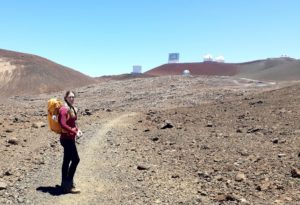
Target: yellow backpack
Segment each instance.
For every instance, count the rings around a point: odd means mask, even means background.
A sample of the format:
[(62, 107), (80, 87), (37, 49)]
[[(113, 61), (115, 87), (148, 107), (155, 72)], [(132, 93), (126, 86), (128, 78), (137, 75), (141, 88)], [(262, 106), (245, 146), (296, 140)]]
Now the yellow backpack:
[(58, 121), (58, 118), (59, 110), (64, 104), (65, 103), (61, 100), (56, 98), (52, 98), (48, 100), (48, 115), (47, 115), (49, 127), (51, 130), (58, 134), (60, 134), (62, 133), (62, 129)]

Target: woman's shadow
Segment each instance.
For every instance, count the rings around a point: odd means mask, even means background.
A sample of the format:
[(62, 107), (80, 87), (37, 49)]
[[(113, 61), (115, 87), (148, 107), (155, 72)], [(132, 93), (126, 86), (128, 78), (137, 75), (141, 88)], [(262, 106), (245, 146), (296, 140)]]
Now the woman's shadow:
[(55, 187), (51, 186), (41, 186), (35, 189), (38, 191), (45, 193), (49, 193), (51, 195), (55, 196), (64, 195), (65, 193), (63, 191), (62, 187), (58, 185), (54, 186)]

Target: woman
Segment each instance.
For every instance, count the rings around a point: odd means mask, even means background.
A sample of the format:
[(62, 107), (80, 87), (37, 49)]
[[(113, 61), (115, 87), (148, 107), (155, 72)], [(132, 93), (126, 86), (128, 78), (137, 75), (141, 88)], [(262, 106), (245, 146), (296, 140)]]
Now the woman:
[(61, 187), (65, 193), (78, 193), (81, 191), (75, 188), (75, 185), (73, 181), (77, 166), (80, 160), (77, 150), (75, 142), (77, 136), (82, 134), (78, 128), (76, 124), (77, 116), (77, 109), (73, 106), (74, 102), (75, 95), (73, 91), (67, 91), (64, 98), (66, 104), (60, 108), (58, 117), (58, 121), (62, 128), (62, 133), (60, 137), (60, 142), (64, 149), (64, 152), (62, 168), (62, 178)]

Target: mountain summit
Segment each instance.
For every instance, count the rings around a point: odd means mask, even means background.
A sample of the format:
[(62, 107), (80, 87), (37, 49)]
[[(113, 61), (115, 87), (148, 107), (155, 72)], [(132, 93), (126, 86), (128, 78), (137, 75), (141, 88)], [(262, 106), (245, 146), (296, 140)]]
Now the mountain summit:
[(63, 66), (44, 58), (34, 55), (11, 51), (0, 49), (0, 95), (4, 97), (15, 95), (38, 94), (43, 93), (47, 93), (67, 89), (71, 89), (75, 87), (79, 87), (97, 82), (95, 79), (77, 71), (67, 67)]

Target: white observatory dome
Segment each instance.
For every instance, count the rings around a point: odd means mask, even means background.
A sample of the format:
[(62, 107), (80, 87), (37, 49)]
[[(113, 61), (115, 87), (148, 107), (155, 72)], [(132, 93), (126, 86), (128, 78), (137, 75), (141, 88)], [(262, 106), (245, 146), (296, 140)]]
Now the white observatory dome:
[(220, 56), (216, 57), (215, 61), (220, 63), (224, 63), (225, 61), (224, 57), (223, 56)]
[(184, 75), (182, 76), (189, 76), (190, 75), (190, 71), (188, 70), (184, 70), (182, 74)]

